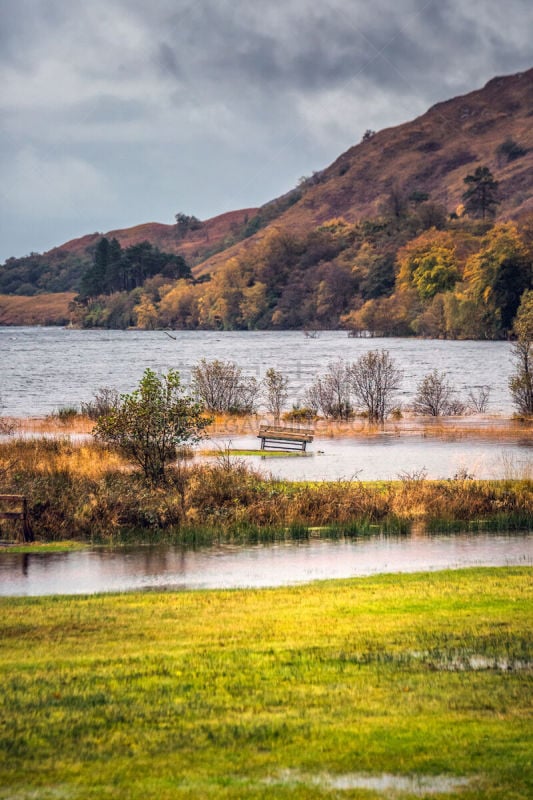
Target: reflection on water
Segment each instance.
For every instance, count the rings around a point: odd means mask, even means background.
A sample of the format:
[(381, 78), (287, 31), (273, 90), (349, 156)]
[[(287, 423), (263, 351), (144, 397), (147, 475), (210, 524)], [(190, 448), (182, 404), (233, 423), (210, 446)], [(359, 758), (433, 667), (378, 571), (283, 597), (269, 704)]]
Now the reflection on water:
[(469, 534), (392, 536), (379, 535), (351, 540), (331, 541), (312, 540), (307, 542), (245, 547), (228, 546), (193, 550), (169, 546), (124, 548), (119, 550), (98, 549), (68, 553), (18, 555), (4, 554), (0, 557), (0, 595), (78, 594), (153, 588), (178, 590), (208, 588), (233, 588), (281, 586), (317, 580), (363, 576), (381, 573), (408, 572), (477, 566), (533, 565), (533, 534)]

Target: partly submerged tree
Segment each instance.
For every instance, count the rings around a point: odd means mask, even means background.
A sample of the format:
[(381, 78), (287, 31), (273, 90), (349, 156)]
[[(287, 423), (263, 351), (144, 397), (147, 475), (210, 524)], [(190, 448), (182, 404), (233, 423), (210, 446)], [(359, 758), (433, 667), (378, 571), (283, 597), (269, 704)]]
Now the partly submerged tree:
[(349, 367), (349, 382), (354, 395), (367, 412), (369, 421), (373, 423), (383, 423), (392, 409), (396, 393), (401, 382), (402, 374), (387, 350), (375, 350), (364, 354)]
[(446, 415), (456, 413), (459, 406), (454, 389), (448, 381), (445, 373), (439, 373), (436, 368), (433, 371), (425, 375), (419, 383), (417, 389), (413, 405), (413, 409), (417, 414), (438, 417), (442, 415)]
[(268, 368), (262, 381), (266, 406), (269, 412), (273, 414), (275, 421), (279, 422), (282, 411), (288, 397), (288, 378), (281, 372), (273, 368)]
[(260, 385), (255, 377), (243, 375), (242, 370), (238, 365), (231, 361), (211, 360), (202, 359), (192, 370), (192, 383), (193, 393), (210, 412), (250, 413), (254, 412)]
[(315, 412), (320, 412), (326, 419), (348, 419), (352, 416), (353, 412), (350, 396), (349, 367), (341, 360), (329, 363), (324, 373), (318, 376), (315, 380), (307, 389), (305, 395), (305, 404)]
[(523, 415), (533, 415), (533, 290), (529, 290), (523, 294), (514, 325), (514, 331), (517, 337), (512, 347), (516, 369), (509, 381), (509, 387), (513, 402), (518, 412)]
[(166, 466), (177, 457), (177, 449), (180, 445), (194, 443), (200, 438), (201, 432), (210, 422), (201, 405), (185, 394), (177, 370), (171, 370), (166, 374), (158, 375), (150, 369), (146, 369), (137, 389), (130, 394), (122, 395), (118, 404), (98, 419), (95, 430), (96, 437), (116, 449), (140, 466), (146, 478), (154, 484), (164, 482)]
[(466, 212), (475, 217), (481, 217), (484, 221), (487, 215), (494, 215), (496, 207), (500, 202), (497, 198), (498, 190), (498, 184), (488, 167), (485, 166), (476, 168), (474, 174), (467, 175), (464, 182), (468, 187), (463, 194), (463, 199)]

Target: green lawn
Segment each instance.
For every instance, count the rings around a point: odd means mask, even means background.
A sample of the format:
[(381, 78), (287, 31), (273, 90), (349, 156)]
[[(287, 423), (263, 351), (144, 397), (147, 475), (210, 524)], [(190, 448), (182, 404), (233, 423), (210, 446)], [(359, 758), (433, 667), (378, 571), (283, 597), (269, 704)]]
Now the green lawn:
[(0, 669), (0, 799), (112, 798), (150, 800), (181, 798), (368, 798), (449, 797), (517, 800), (533, 797), (531, 722), (533, 590), (532, 571), (526, 567), (387, 576), (267, 590), (102, 595), (89, 597), (5, 598), (0, 601)]

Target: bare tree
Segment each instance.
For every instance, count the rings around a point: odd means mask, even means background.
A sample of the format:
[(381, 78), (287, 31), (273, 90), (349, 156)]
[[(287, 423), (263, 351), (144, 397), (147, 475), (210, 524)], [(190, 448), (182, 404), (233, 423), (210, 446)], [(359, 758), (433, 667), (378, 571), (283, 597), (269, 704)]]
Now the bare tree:
[(0, 394), (0, 435), (4, 435), (9, 436), (13, 434), (16, 428), (16, 424), (14, 420), (7, 418), (2, 418), (1, 414), (3, 413), (4, 405)]
[(519, 414), (526, 415), (533, 415), (533, 356), (532, 343), (524, 339), (518, 339), (512, 346), (513, 357), (516, 367), (516, 371), (509, 381), (509, 388), (513, 402)]
[(99, 417), (107, 415), (118, 408), (120, 404), (120, 394), (115, 388), (109, 387), (100, 387), (96, 392), (92, 400), (86, 403), (81, 403), (81, 413), (90, 419), (96, 421)]
[(366, 353), (350, 366), (348, 373), (351, 388), (357, 400), (367, 412), (369, 421), (373, 423), (383, 423), (392, 409), (395, 396), (402, 379), (402, 374), (387, 350), (376, 351)]
[(279, 422), (282, 410), (288, 398), (288, 379), (279, 371), (273, 368), (269, 368), (266, 372), (262, 383), (265, 397), (266, 406), (269, 412), (273, 414), (275, 421)]
[(485, 413), (487, 409), (491, 391), (491, 387), (487, 385), (483, 385), (474, 389), (470, 389), (467, 396), (467, 406), (475, 413)]
[(325, 374), (317, 378), (307, 390), (305, 396), (305, 403), (316, 412), (321, 412), (324, 417), (332, 419), (349, 419), (353, 412), (350, 395), (350, 387), (348, 366), (340, 359), (339, 361), (328, 364)]
[(192, 388), (195, 395), (209, 411), (220, 412), (247, 413), (253, 413), (260, 387), (259, 382), (253, 377), (243, 376), (242, 369), (233, 362), (216, 360), (210, 361), (203, 359), (192, 370)]
[(512, 344), (512, 353), (516, 368), (514, 375), (509, 379), (509, 389), (515, 406), (520, 414), (533, 415), (533, 289), (523, 293), (513, 328), (518, 340)]
[(446, 373), (440, 373), (436, 369), (425, 375), (418, 385), (417, 390), (413, 404), (413, 409), (417, 414), (436, 417), (444, 415), (461, 413), (461, 407), (464, 411), (464, 405), (457, 400), (456, 394), (454, 389), (449, 383), (446, 377)]

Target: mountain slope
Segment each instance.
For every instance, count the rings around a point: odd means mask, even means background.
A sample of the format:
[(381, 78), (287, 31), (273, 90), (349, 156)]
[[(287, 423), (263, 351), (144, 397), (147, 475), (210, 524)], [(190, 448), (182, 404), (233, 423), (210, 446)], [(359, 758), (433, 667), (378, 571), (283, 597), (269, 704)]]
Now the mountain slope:
[[(499, 182), (498, 219), (517, 218), (533, 208), (533, 73), (533, 69), (515, 75), (493, 78), (484, 88), (436, 105), (414, 121), (381, 131), (346, 151), (329, 166), (311, 177), (298, 187), (258, 209), (246, 209), (222, 214), (189, 229), (157, 223), (146, 223), (131, 228), (109, 231), (104, 236), (117, 238), (123, 248), (146, 240), (163, 251), (179, 254), (185, 258), (196, 276), (217, 272), (230, 258), (240, 256), (276, 229), (284, 229), (296, 234), (306, 235), (325, 221), (341, 217), (350, 223), (378, 217), (394, 197), (396, 201), (407, 202), (409, 197), (427, 195), (431, 203), (440, 204), (451, 214), (461, 204), (465, 176), (481, 165), (489, 167)], [(0, 291), (10, 295), (78, 290), (81, 277), (92, 261), (95, 247), (103, 234), (95, 233), (68, 242), (42, 255), (33, 254), (22, 259), (9, 259), (0, 270)], [(501, 148), (511, 141), (518, 147), (518, 157), (509, 158)]]
[[(352, 222), (377, 216), (393, 190), (401, 192), (407, 198), (413, 191), (427, 193), (431, 201), (443, 204), (450, 213), (460, 204), (464, 188), (463, 178), (481, 164), (488, 166), (499, 182), (499, 218), (513, 218), (533, 209), (533, 69), (515, 75), (494, 78), (481, 89), (436, 105), (414, 121), (381, 131), (345, 152), (328, 167), (315, 175), (302, 188), (302, 197), (274, 221), (275, 226), (305, 232), (329, 219), (340, 217)], [(250, 239), (207, 259), (193, 270), (198, 274), (214, 271), (223, 262), (249, 245)], [(498, 155), (498, 148), (510, 137), (526, 151), (521, 157), (506, 162)], [(263, 229), (253, 239), (262, 238)]]

